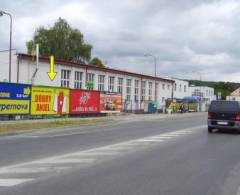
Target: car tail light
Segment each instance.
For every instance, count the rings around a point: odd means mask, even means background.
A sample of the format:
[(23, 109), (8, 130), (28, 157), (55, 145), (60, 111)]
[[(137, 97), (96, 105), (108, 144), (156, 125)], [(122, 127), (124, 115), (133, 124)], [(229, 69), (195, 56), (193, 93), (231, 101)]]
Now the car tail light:
[(208, 112), (208, 119), (212, 119), (213, 117), (213, 113), (212, 112)]
[(234, 118), (234, 120), (239, 121), (240, 121), (240, 114), (237, 114)]

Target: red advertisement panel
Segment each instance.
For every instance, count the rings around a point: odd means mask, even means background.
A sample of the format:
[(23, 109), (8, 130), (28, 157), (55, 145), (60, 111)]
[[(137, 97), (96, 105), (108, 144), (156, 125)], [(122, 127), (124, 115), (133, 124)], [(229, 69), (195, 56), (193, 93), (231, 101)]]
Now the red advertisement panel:
[(70, 94), (70, 114), (82, 114), (99, 113), (100, 111), (100, 93), (96, 91), (80, 90), (71, 90)]

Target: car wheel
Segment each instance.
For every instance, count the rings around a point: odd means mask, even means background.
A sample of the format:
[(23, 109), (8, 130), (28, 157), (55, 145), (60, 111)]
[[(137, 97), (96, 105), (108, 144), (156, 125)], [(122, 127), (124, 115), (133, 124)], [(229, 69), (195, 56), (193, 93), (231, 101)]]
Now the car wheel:
[(209, 127), (208, 126), (208, 131), (209, 133), (213, 133), (213, 128)]

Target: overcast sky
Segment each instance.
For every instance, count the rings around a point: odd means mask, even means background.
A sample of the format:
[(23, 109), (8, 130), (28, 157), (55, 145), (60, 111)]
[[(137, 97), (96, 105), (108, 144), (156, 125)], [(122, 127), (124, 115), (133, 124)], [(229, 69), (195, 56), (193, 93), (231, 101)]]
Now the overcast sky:
[[(0, 0), (0, 9), (9, 12), (13, 15), (13, 46), (19, 52), (26, 52), (26, 48), (25, 43), (32, 38), (34, 32), (37, 27), (41, 26), (50, 27), (60, 17), (65, 18), (73, 28), (78, 28), (84, 35), (84, 40), (94, 46), (92, 56), (99, 57), (110, 67), (153, 75), (154, 69), (152, 57), (144, 57), (144, 53), (149, 53), (157, 57), (157, 71), (159, 76), (166, 75), (182, 78), (191, 79), (199, 79), (201, 74), (203, 80), (209, 80), (240, 81), (240, 0), (120, 0), (108, 0), (104, 1), (94, 0), (34, 0), (17, 0), (13, 1), (9, 0)], [(9, 41), (9, 18), (5, 16), (0, 18), (0, 50), (8, 49)]]

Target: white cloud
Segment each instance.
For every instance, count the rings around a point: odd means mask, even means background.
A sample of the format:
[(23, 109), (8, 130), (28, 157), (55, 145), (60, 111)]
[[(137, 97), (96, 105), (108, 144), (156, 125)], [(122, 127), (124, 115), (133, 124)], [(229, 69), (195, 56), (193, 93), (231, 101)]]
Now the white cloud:
[[(85, 40), (94, 46), (93, 52), (93, 56), (98, 56), (110, 66), (137, 72), (152, 74), (152, 70), (153, 63), (152, 59), (143, 57), (144, 53), (151, 53), (157, 57), (158, 61), (158, 74), (186, 77), (197, 77), (193, 75), (186, 74), (186, 72), (197, 71), (201, 72), (205, 80), (232, 80), (240, 82), (240, 78), (238, 68), (240, 61), (240, 42), (238, 41), (240, 32), (240, 2), (236, 0), (183, 0), (179, 1), (159, 0), (145, 0), (133, 1), (123, 0), (120, 2), (116, 0), (103, 1), (91, 0), (85, 0), (81, 1), (73, 0), (65, 1), (61, 0), (49, 1), (45, 0), (41, 1), (20, 0), (13, 4), (6, 0), (2, 0), (2, 9), (11, 12), (14, 17), (14, 35), (13, 44), (15, 48), (22, 52), (26, 52), (25, 42), (31, 39), (36, 27), (43, 26), (47, 27), (54, 24), (58, 17), (64, 18), (69, 22), (72, 27), (77, 28), (84, 34)], [(8, 49), (8, 18), (0, 17), (0, 49)]]

